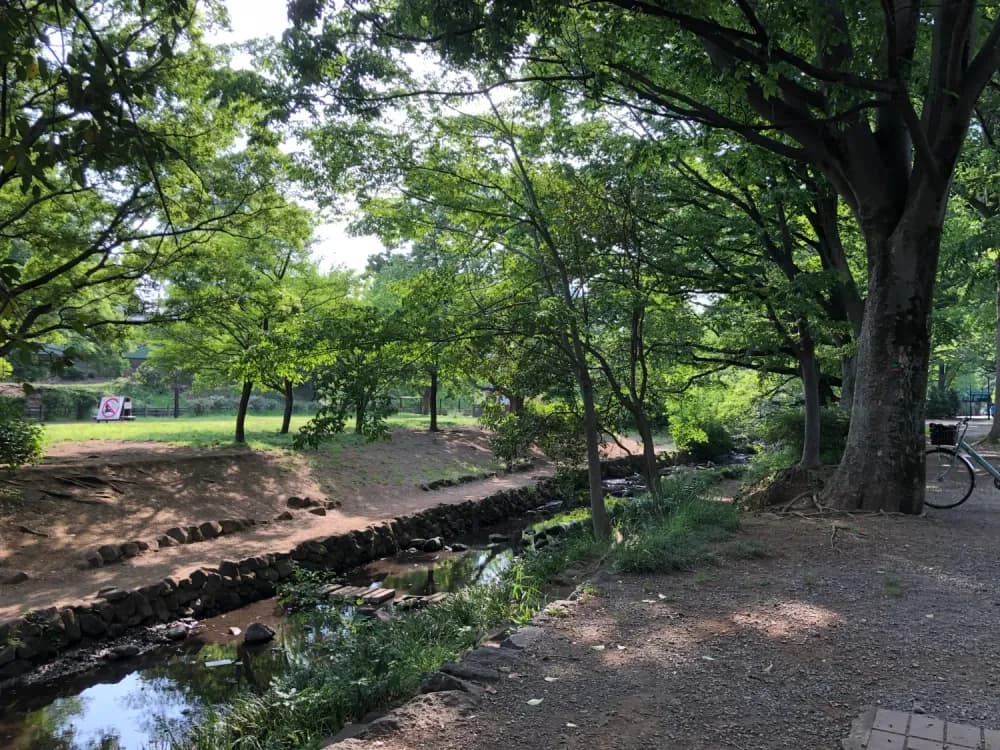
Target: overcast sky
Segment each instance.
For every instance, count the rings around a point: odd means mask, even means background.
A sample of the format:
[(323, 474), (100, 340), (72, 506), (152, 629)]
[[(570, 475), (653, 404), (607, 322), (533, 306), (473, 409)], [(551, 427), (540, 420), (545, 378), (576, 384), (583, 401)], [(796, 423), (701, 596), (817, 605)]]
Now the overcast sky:
[[(287, 25), (287, 11), (286, 0), (225, 0), (230, 16), (232, 32), (213, 35), (217, 43), (234, 43), (266, 36), (279, 36)], [(321, 225), (317, 231), (318, 241), (315, 252), (325, 270), (335, 266), (343, 266), (356, 270), (363, 270), (368, 256), (384, 249), (376, 237), (351, 237), (344, 231), (344, 222)]]

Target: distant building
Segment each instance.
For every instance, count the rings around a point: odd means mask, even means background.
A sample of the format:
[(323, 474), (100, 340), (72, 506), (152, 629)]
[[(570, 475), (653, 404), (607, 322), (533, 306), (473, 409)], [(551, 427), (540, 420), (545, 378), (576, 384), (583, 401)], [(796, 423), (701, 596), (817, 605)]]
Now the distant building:
[(129, 372), (135, 372), (149, 357), (149, 347), (143, 343), (137, 347), (134, 351), (123, 354), (124, 358), (129, 362)]

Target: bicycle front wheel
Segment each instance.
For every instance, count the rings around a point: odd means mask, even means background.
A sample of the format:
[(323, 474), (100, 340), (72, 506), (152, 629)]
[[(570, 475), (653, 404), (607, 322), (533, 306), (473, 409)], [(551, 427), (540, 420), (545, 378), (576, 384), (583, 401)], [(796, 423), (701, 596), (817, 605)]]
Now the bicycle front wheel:
[(926, 452), (925, 469), (925, 504), (933, 508), (944, 509), (956, 507), (965, 501), (971, 494), (975, 485), (975, 476), (973, 468), (967, 459), (950, 448), (934, 448)]

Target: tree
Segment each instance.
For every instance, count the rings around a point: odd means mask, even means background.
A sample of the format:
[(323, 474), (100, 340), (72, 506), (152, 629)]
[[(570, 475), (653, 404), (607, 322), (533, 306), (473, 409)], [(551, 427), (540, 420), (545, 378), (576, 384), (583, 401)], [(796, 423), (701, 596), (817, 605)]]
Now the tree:
[(216, 7), (194, 0), (117, 3), (113, 9), (69, 0), (13, 1), (0, 7), (0, 224), (0, 357), (19, 349), (34, 349), (62, 331), (107, 338), (117, 327), (148, 323), (157, 314), (149, 281), (161, 270), (194, 258), (208, 235), (221, 229), (260, 185), (252, 176), (228, 180), (218, 156), (230, 148), (250, 107), (223, 92), (230, 86), (219, 72), (224, 57), (202, 43), (202, 28)]
[[(868, 279), (864, 321), (858, 343), (857, 376), (850, 431), (843, 459), (824, 499), (835, 507), (920, 513), (923, 499), (923, 413), (930, 345), (930, 312), (950, 183), (976, 103), (1000, 64), (1000, 20), (974, 0), (942, 0), (932, 11), (910, 2), (885, 2), (880, 10), (833, 1), (817, 5), (788, 0), (760, 7), (747, 3), (710, 2), (695, 14), (673, 4), (608, 0), (582, 5), (566, 2), (530, 5), (513, 0), (442, 5), (433, 0), (408, 0), (395, 4), (389, 17), (368, 8), (354, 16), (355, 26), (377, 37), (376, 49), (394, 41), (406, 49), (429, 43), (456, 64), (500, 71), (500, 79), (554, 82), (558, 97), (570, 86), (595, 102), (625, 109), (651, 132), (665, 132), (678, 119), (724, 130), (786, 158), (811, 165), (827, 179), (853, 214), (866, 245)], [(293, 3), (292, 16), (307, 24), (323, 13), (322, 3)], [(382, 86), (374, 98), (399, 96)], [(330, 50), (330, 34), (319, 37)]]
[(308, 373), (308, 356), (303, 350), (300, 328), (317, 309), (347, 293), (345, 289), (322, 283), (307, 253), (312, 230), (312, 214), (273, 192), (255, 199), (253, 210), (232, 225), (229, 233), (213, 237), (194, 261), (170, 273), (165, 308), (178, 321), (165, 330), (154, 354), (161, 367), (186, 372), (206, 382), (230, 384), (235, 378), (241, 385), (234, 440), (245, 443), (245, 419), (255, 383), (262, 383), (280, 392), (286, 400), (282, 430), (287, 433), (291, 414), (291, 387)]
[(314, 376), (317, 396), (322, 405), (316, 416), (300, 429), (295, 444), (315, 447), (324, 440), (345, 430), (349, 419), (353, 417), (355, 434), (367, 436), (371, 440), (389, 437), (389, 430), (384, 418), (393, 412), (387, 392), (388, 388), (406, 377), (415, 364), (401, 328), (402, 318), (398, 313), (388, 312), (362, 300), (352, 299), (329, 311), (310, 333), (317, 349), (322, 351)]

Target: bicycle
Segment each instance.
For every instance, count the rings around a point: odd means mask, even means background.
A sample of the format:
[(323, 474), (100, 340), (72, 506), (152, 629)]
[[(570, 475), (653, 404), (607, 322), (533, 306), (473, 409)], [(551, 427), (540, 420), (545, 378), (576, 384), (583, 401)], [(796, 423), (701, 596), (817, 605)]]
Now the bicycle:
[(995, 487), (1000, 490), (1000, 471), (991, 464), (964, 439), (968, 429), (969, 417), (961, 419), (961, 435), (958, 425), (930, 424), (931, 443), (935, 446), (925, 452), (925, 504), (933, 508), (942, 509), (954, 508), (966, 501), (975, 488), (975, 471), (973, 461), (993, 477)]

